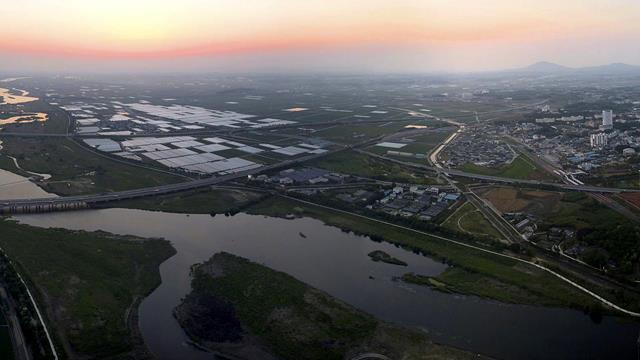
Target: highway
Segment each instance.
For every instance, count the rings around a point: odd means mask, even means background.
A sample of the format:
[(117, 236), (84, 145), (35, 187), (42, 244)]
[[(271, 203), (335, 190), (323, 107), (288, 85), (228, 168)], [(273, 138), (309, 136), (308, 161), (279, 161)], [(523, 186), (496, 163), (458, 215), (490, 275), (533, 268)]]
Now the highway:
[(381, 160), (393, 162), (404, 166), (422, 169), (427, 171), (440, 172), (448, 176), (455, 176), (487, 181), (492, 182), (496, 182), (512, 184), (517, 184), (533, 186), (543, 186), (556, 188), (560, 189), (584, 192), (605, 193), (640, 192), (638, 189), (611, 188), (586, 185), (579, 185), (533, 180), (507, 178), (495, 176), (476, 174), (454, 169), (442, 168), (403, 161), (387, 157), (360, 149), (353, 149), (356, 151), (363, 154), (381, 159)]
[(208, 187), (263, 172), (296, 165), (296, 164), (308, 161), (337, 152), (345, 150), (347, 148), (338, 148), (322, 154), (316, 154), (295, 159), (284, 161), (279, 163), (215, 177), (188, 181), (179, 183), (131, 190), (98, 194), (93, 194), (72, 196), (53, 198), (44, 198), (9, 200), (0, 200), (0, 213), (10, 213), (23, 212), (29, 208), (35, 212), (55, 210), (55, 206), (67, 204), (84, 204), (88, 205), (151, 196), (173, 193)]
[[(21, 212), (30, 207), (35, 207), (34, 212), (51, 210), (58, 205), (71, 204), (82, 204), (87, 205), (179, 192), (203, 188), (279, 168), (292, 166), (350, 148), (370, 156), (412, 167), (435, 172), (440, 171), (449, 176), (459, 176), (493, 182), (499, 182), (513, 184), (520, 184), (532, 186), (545, 186), (567, 190), (598, 193), (640, 192), (640, 190), (635, 190), (615, 188), (607, 188), (584, 185), (578, 185), (528, 180), (515, 179), (469, 173), (463, 171), (451, 169), (444, 169), (392, 159), (356, 148), (364, 144), (360, 144), (332, 150), (323, 154), (317, 154), (286, 161), (271, 165), (220, 176), (188, 181), (180, 183), (116, 192), (82, 195), (54, 198), (46, 198), (11, 200), (0, 200), (0, 213), (8, 213)], [(377, 141), (377, 138), (366, 142)]]

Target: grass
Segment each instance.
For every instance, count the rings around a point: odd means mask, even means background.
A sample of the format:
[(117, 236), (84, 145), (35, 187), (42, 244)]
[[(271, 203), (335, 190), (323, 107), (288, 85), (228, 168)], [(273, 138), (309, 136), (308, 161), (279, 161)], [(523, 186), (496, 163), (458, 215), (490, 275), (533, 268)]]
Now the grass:
[(570, 192), (558, 192), (501, 186), (487, 188), (480, 192), (481, 196), (487, 199), (502, 212), (526, 212), (531, 213), (540, 218), (545, 226), (567, 226), (582, 229), (605, 226), (612, 227), (628, 222), (624, 217), (608, 207), (601, 205), (595, 200), (582, 193)]
[(495, 207), (504, 212), (523, 212), (532, 214), (538, 218), (538, 231), (542, 232), (552, 227), (568, 227), (576, 230), (576, 238), (567, 245), (578, 242), (586, 246), (592, 247), (591, 254), (595, 251), (605, 250), (604, 256), (599, 256), (595, 258), (589, 256), (590, 251), (586, 251), (580, 259), (595, 267), (605, 266), (610, 260), (616, 267), (609, 269), (609, 274), (613, 275), (636, 278), (637, 274), (637, 269), (640, 263), (637, 255), (640, 250), (640, 227), (622, 215), (585, 194), (576, 192), (558, 192), (506, 187), (490, 187), (482, 192), (482, 196), (492, 202)]
[(593, 300), (576, 289), (545, 272), (514, 260), (496, 256), (449, 243), (431, 236), (418, 234), (407, 230), (392, 227), (373, 221), (313, 206), (303, 205), (299, 203), (279, 198), (271, 198), (251, 208), (249, 212), (274, 216), (285, 216), (292, 213), (302, 216), (317, 218), (330, 225), (359, 233), (377, 237), (411, 250), (431, 256), (465, 270), (471, 274), (478, 274), (488, 278), (494, 279), (501, 285), (493, 287), (487, 287), (486, 291), (494, 293), (493, 298), (499, 298), (504, 290), (503, 284), (516, 287), (531, 300), (526, 302), (552, 306), (569, 306), (583, 308), (592, 304)]
[(39, 302), (46, 311), (51, 323), (71, 356), (101, 358), (130, 353), (136, 345), (132, 339), (132, 333), (125, 317), (137, 299), (150, 293), (160, 283), (159, 264), (175, 253), (169, 242), (162, 240), (144, 240), (132, 237), (117, 236), (101, 232), (90, 232), (36, 228), (4, 219), (0, 224), (0, 245), (11, 259), (17, 264), (20, 271), (37, 289)]
[(39, 99), (38, 101), (22, 104), (20, 110), (13, 113), (9, 110), (9, 115), (18, 115), (23, 112), (28, 113), (37, 113), (42, 112), (48, 114), (48, 120), (45, 122), (19, 123), (2, 126), (3, 131), (9, 132), (32, 133), (65, 134), (67, 131), (69, 120), (65, 112), (60, 108), (51, 105)]
[[(352, 358), (361, 353), (380, 353), (394, 359), (424, 359), (425, 354), (434, 359), (468, 359), (478, 356), (432, 343), (420, 332), (404, 329), (384, 323), (288, 275), (227, 253), (220, 253), (215, 255), (206, 263), (196, 268), (192, 284), (193, 291), (179, 308), (179, 313), (193, 316), (191, 302), (194, 297), (211, 296), (231, 306), (238, 319), (249, 330), (250, 334), (258, 336), (266, 351), (284, 359), (339, 359)], [(197, 317), (201, 321), (207, 321), (212, 314), (206, 317)]]
[(324, 157), (320, 159), (311, 161), (308, 165), (340, 173), (394, 182), (400, 182), (420, 184), (432, 184), (436, 183), (436, 179), (428, 177), (420, 173), (412, 172), (405, 168), (397, 164), (379, 160), (369, 156), (351, 151), (343, 151)]
[(627, 176), (622, 176), (614, 177), (610, 179), (606, 179), (605, 181), (599, 180), (601, 179), (596, 180), (601, 186), (605, 186), (621, 188), (630, 189), (640, 189), (640, 180), (637, 174), (631, 174)]
[(503, 237), (482, 215), (471, 203), (467, 202), (446, 220), (442, 225), (450, 229), (469, 233), (477, 235), (487, 235), (501, 240)]
[(378, 262), (383, 262), (389, 264), (403, 266), (407, 266), (408, 264), (407, 263), (403, 261), (393, 257), (384, 251), (378, 250), (371, 252), (368, 255), (373, 261)]
[(442, 131), (434, 132), (414, 137), (411, 138), (416, 141), (410, 143), (398, 151), (414, 153), (428, 154), (432, 150), (439, 144), (447, 138), (456, 129), (451, 129), (451, 131)]
[[(170, 174), (162, 173), (129, 165), (94, 155), (72, 141), (67, 139), (55, 138), (11, 138), (2, 138), (5, 154), (16, 157), (21, 167), (29, 171), (39, 173), (52, 174), (52, 179), (43, 182), (41, 186), (47, 191), (62, 195), (69, 195), (118, 191), (181, 182), (182, 178)], [(0, 165), (6, 165), (6, 159)]]
[(474, 273), (458, 267), (450, 267), (441, 274), (435, 277), (425, 276), (417, 274), (405, 274), (402, 278), (403, 281), (410, 283), (427, 286), (435, 290), (450, 293), (456, 293), (468, 295), (472, 295), (495, 300), (507, 303), (528, 304), (536, 305), (547, 302), (544, 298), (535, 293), (532, 293), (521, 287), (503, 282), (495, 278), (489, 277), (479, 273)]
[[(444, 131), (440, 130), (420, 135), (409, 135), (405, 138), (413, 140), (401, 148), (397, 149), (386, 148), (375, 145), (369, 146), (366, 150), (379, 155), (386, 155), (388, 151), (394, 151), (428, 155), (438, 144), (439, 144), (447, 138), (453, 130), (449, 131)], [(391, 142), (395, 142), (394, 140), (390, 140)], [(425, 158), (422, 162), (426, 162)]]
[(462, 166), (461, 170), (468, 172), (482, 175), (486, 175), (503, 177), (517, 179), (544, 180), (550, 179), (549, 175), (540, 169), (527, 158), (523, 155), (520, 155), (511, 163), (499, 168), (486, 167), (468, 163)]
[(407, 121), (389, 120), (390, 124), (385, 125), (385, 122), (369, 124), (344, 125), (326, 126), (322, 129), (315, 132), (313, 136), (333, 141), (343, 143), (352, 143), (355, 141), (360, 141), (366, 138), (373, 138), (384, 135), (392, 134), (401, 130), (407, 125), (411, 124), (411, 121)]
[(214, 213), (221, 214), (236, 209), (244, 207), (252, 202), (260, 199), (262, 195), (258, 193), (243, 190), (213, 189), (214, 190), (181, 193), (123, 201), (113, 204), (114, 207), (128, 208), (176, 213), (209, 214)]

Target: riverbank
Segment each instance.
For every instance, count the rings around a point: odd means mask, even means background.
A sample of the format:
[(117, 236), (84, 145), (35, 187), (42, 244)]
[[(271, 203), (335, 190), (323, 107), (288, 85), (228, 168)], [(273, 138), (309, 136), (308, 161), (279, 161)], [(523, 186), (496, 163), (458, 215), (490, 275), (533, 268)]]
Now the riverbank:
[(182, 177), (138, 167), (104, 157), (96, 156), (73, 141), (65, 138), (35, 138), (3, 137), (3, 153), (5, 160), (0, 159), (0, 167), (12, 171), (19, 170), (11, 158), (17, 158), (22, 169), (20, 173), (29, 176), (31, 172), (51, 175), (46, 181), (37, 182), (39, 186), (48, 192), (63, 196), (117, 191), (170, 184), (185, 181)]
[(176, 253), (169, 242), (162, 240), (148, 240), (136, 237), (115, 235), (102, 232), (89, 232), (58, 229), (45, 229), (22, 225), (10, 220), (0, 220), (0, 245), (33, 287), (38, 303), (42, 305), (64, 351), (69, 357), (83, 357), (100, 358), (145, 353), (144, 343), (136, 341), (137, 323), (122, 321), (137, 312), (138, 299), (147, 295), (160, 284), (158, 265)]
[(194, 191), (177, 194), (172, 194), (152, 197), (121, 201), (115, 204), (116, 207), (154, 211), (160, 211), (170, 213), (201, 214), (209, 214), (211, 215), (236, 213), (249, 206), (262, 200), (265, 195), (255, 192), (247, 190), (215, 189)]
[[(534, 359), (547, 358), (582, 358), (610, 356), (613, 346), (617, 358), (629, 358), (629, 354), (634, 354), (638, 330), (637, 323), (617, 317), (604, 316), (601, 323), (594, 322), (582, 312), (566, 308), (514, 305), (475, 297), (439, 293), (428, 288), (392, 280), (410, 272), (428, 276), (437, 276), (448, 268), (445, 264), (434, 262), (431, 258), (385, 241), (375, 240), (330, 226), (325, 226), (322, 221), (306, 216), (290, 220), (268, 216), (254, 216), (241, 213), (234, 216), (187, 215), (124, 209), (102, 210), (15, 216), (22, 223), (45, 228), (54, 227), (91, 231), (100, 229), (117, 234), (131, 234), (146, 238), (162, 237), (170, 240), (178, 253), (160, 265), (162, 284), (141, 302), (139, 324), (146, 344), (159, 360), (188, 359), (208, 360), (212, 356), (184, 344), (190, 342), (171, 313), (191, 290), (190, 266), (194, 264), (206, 262), (212, 255), (222, 251), (238, 255), (290, 275), (380, 319), (416, 329), (424, 329), (434, 341), (500, 358)], [(406, 267), (371, 261), (367, 254), (376, 250), (381, 250), (407, 263)], [(495, 330), (490, 333), (485, 331), (487, 322), (494, 324)], [(499, 343), (494, 342), (496, 337), (503, 340)], [(514, 329), (528, 329), (524, 333)]]
[[(455, 281), (457, 292), (489, 298), (509, 303), (571, 307), (586, 310), (597, 308), (596, 301), (582, 292), (537, 268), (511, 260), (447, 244), (435, 237), (422, 235), (361, 218), (338, 213), (325, 209), (278, 197), (270, 197), (258, 203), (258, 198), (244, 201), (239, 205), (249, 213), (283, 218), (290, 217), (309, 217), (319, 219), (327, 224), (339, 227), (345, 230), (367, 235), (376, 240), (384, 240), (450, 264), (460, 271), (450, 280)], [(138, 201), (123, 204), (130, 207), (164, 211), (206, 213), (217, 208), (219, 212), (228, 212), (234, 198), (250, 199), (252, 192), (243, 191), (215, 190), (211, 192), (198, 192), (181, 196), (170, 195), (165, 198)], [(476, 283), (484, 284), (481, 289), (475, 286)]]
[(393, 359), (422, 359), (425, 353), (437, 359), (478, 359), (482, 356), (433, 343), (422, 333), (387, 324), (285, 274), (228, 253), (217, 253), (209, 260), (193, 269), (192, 291), (176, 310), (177, 319), (192, 339), (204, 347), (239, 357), (247, 353), (261, 354), (261, 358), (304, 359), (349, 359), (365, 353), (381, 354)]
[(383, 240), (439, 260), (448, 264), (465, 270), (474, 277), (482, 278), (487, 285), (486, 291), (491, 293), (491, 298), (500, 299), (505, 297), (504, 292), (505, 288), (517, 289), (520, 299), (527, 299), (523, 303), (550, 306), (558, 306), (588, 309), (594, 307), (595, 300), (544, 271), (513, 260), (449, 244), (435, 237), (416, 233), (399, 228), (387, 226), (378, 222), (342, 213), (333, 212), (327, 209), (282, 198), (272, 197), (248, 209), (250, 213), (277, 217), (304, 216), (319, 219), (327, 224), (349, 231), (370, 236), (375, 239)]

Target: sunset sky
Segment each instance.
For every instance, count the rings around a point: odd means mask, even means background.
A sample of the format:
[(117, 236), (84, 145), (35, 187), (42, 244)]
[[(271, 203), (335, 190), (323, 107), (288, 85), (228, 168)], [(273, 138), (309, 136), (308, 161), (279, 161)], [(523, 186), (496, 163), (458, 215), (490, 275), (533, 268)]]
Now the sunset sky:
[(522, 66), (542, 59), (577, 66), (617, 62), (640, 63), (640, 0), (628, 0), (318, 0), (22, 0), (3, 2), (1, 11), (0, 69), (64, 70), (69, 69), (102, 70), (114, 69), (273, 71), (337, 70), (386, 71), (456, 71), (487, 70)]

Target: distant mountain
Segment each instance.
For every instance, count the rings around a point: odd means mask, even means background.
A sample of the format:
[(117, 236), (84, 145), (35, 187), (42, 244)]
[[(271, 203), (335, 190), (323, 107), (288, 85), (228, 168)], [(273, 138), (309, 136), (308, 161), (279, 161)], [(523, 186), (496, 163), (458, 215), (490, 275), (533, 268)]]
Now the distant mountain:
[(577, 73), (600, 74), (604, 75), (609, 74), (640, 74), (640, 66), (621, 63), (615, 63), (604, 65), (578, 68), (574, 68), (561, 65), (554, 63), (543, 61), (532, 64), (526, 67), (507, 71), (509, 72), (526, 73), (552, 74), (563, 73)]
[(623, 63), (612, 63), (612, 64), (582, 68), (578, 70), (592, 73), (605, 74), (613, 74), (636, 73), (640, 73), (640, 66), (627, 64)]
[(543, 61), (535, 63), (524, 68), (518, 69), (518, 71), (529, 72), (551, 73), (556, 72), (560, 72), (571, 71), (572, 69), (568, 67), (561, 65), (549, 62)]

